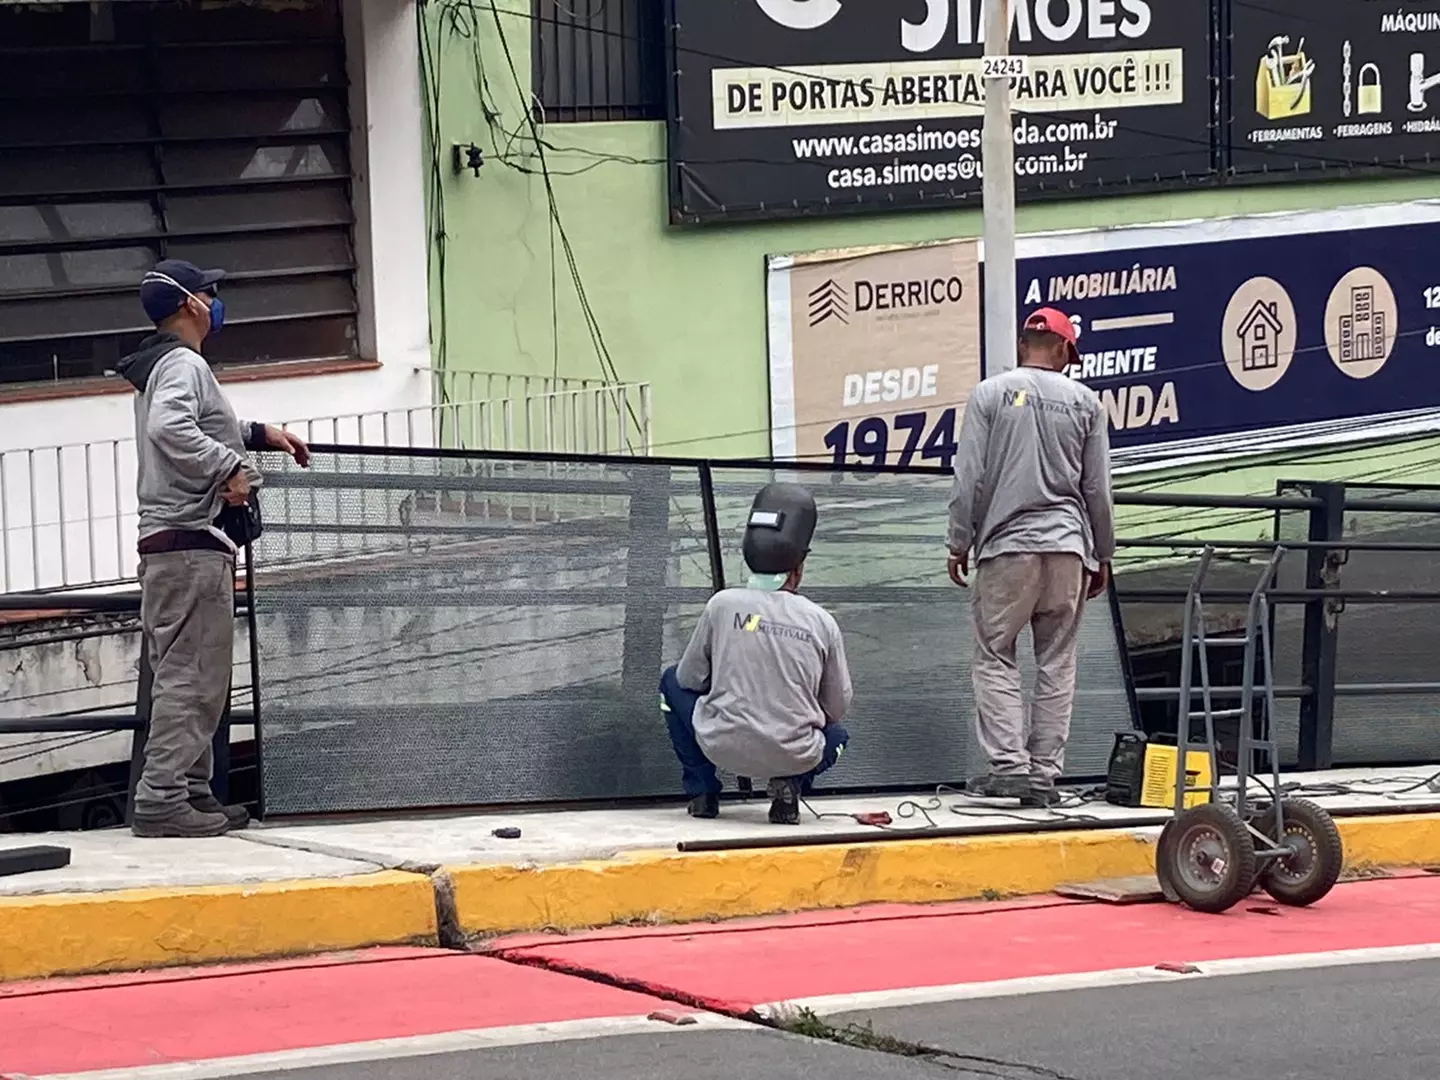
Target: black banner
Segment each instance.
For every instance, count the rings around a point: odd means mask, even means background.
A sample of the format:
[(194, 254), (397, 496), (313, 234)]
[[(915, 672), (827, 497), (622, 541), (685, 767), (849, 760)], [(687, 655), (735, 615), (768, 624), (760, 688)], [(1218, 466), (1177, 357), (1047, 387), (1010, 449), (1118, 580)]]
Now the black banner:
[(1264, 0), (1263, 4), (1231, 2), (1231, 163), (1236, 174), (1382, 168), (1389, 172), (1419, 171), (1440, 165), (1440, 0)]
[[(978, 202), (981, 185), (983, 10), (982, 0), (669, 0), (673, 76), (670, 107), (671, 220), (679, 223)], [(1203, 0), (1012, 0), (1012, 52), (1028, 56), (1029, 72), (1013, 80), (1017, 196), (1130, 192), (1210, 179), (1213, 173), (1212, 6)]]

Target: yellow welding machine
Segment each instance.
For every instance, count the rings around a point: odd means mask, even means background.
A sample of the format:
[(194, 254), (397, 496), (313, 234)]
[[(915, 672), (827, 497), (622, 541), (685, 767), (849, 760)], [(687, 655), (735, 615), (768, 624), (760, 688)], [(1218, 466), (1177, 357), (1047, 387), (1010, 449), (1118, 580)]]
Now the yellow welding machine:
[[(1109, 765), (1106, 788), (1106, 801), (1116, 805), (1131, 807), (1172, 808), (1174, 803), (1177, 747), (1157, 738), (1149, 739), (1142, 733), (1130, 731), (1117, 734)], [(1213, 783), (1210, 756), (1205, 750), (1189, 750), (1186, 757), (1185, 784), (1187, 788), (1209, 788)], [(1211, 792), (1200, 790), (1186, 793), (1185, 808), (1211, 801)]]

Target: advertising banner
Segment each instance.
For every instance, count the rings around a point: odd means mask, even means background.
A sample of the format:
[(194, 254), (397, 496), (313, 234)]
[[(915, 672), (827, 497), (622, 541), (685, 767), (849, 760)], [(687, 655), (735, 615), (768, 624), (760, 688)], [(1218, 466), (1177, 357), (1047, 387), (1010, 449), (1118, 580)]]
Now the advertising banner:
[(1398, 175), (1440, 166), (1440, 0), (1267, 0), (1262, 4), (1231, 2), (1230, 64), (1232, 73), (1231, 163), (1236, 173), (1282, 173), (1387, 166)]
[(968, 240), (888, 250), (842, 251), (771, 257), (768, 269), (768, 289), (772, 454), (775, 458), (826, 461), (837, 464), (952, 465), (963, 406), (980, 375), (979, 279), (976, 242)]
[[(673, 78), (669, 111), (670, 217), (676, 223), (951, 204), (980, 197), (984, 77), (982, 0), (928, 0), (903, 4), (802, 0), (669, 0)], [(1012, 49), (1028, 56), (1028, 73), (1012, 79), (1017, 194), (1124, 192), (1203, 180), (1213, 173), (1210, 3), (1148, 0), (1011, 0)]]
[(1418, 431), (1438, 426), (1440, 408), (1440, 202), (1424, 203), (1020, 238), (1017, 283), (1022, 314), (1042, 305), (1056, 306), (1077, 324), (1081, 365), (1071, 373), (1099, 392), (1110, 418), (1112, 442), (1120, 459), (1258, 448), (1257, 435), (1264, 432), (1274, 446), (1377, 437), (1384, 423)]

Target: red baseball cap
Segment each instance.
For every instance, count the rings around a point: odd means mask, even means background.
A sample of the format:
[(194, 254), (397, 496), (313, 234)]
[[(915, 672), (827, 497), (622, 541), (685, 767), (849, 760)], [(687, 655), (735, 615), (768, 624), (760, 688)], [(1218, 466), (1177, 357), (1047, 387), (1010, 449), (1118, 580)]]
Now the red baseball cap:
[(1072, 364), (1078, 364), (1077, 333), (1074, 325), (1068, 317), (1057, 309), (1047, 307), (1035, 310), (1025, 321), (1022, 329), (1051, 332), (1059, 336), (1067, 343)]

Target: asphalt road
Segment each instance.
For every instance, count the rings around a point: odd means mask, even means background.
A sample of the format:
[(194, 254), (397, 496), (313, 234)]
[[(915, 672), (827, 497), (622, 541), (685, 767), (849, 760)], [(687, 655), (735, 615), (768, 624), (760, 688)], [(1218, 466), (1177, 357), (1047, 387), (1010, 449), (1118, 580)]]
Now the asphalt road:
[(265, 1080), (571, 1080), (815, 1080), (973, 1080), (981, 1076), (882, 1053), (849, 1048), (756, 1028), (752, 1031), (697, 1032), (689, 1034), (630, 1035), (571, 1042), (555, 1042), (453, 1054), (254, 1075)]
[(1261, 974), (930, 1005), (830, 1018), (832, 1024), (869, 1024), (893, 1037), (957, 1053), (1018, 1062), (1080, 1080), (1194, 1080), (1198, 1076), (1229, 1080), (1409, 1080), (1431, 1073), (1440, 1057), (1440, 1031), (1432, 1020), (1440, 1011), (1440, 961), (1415, 961)]
[[(1404, 1080), (1430, 1074), (1440, 1055), (1440, 961), (1418, 961), (1216, 978), (890, 1009), (827, 1018), (833, 1027), (860, 1030), (889, 1043), (882, 1049), (860, 1049), (766, 1031), (671, 1032), (522, 1046), (437, 1056), (253, 1075), (256, 1080), (655, 1080), (730, 1080), (760, 1076), (768, 1080), (928, 1080), (1192, 1080), (1199, 1075), (1224, 1080)], [(938, 1051), (930, 1058), (904, 1056), (922, 1047)]]

